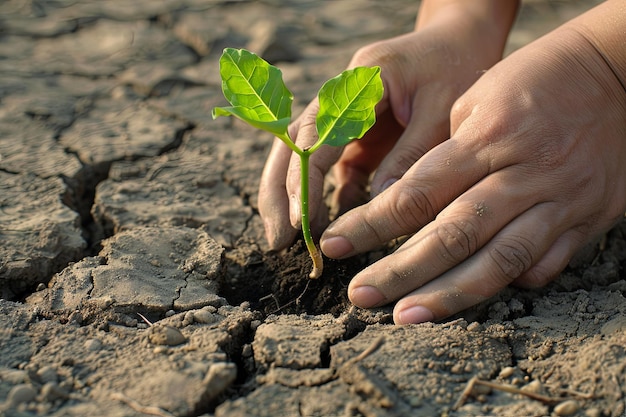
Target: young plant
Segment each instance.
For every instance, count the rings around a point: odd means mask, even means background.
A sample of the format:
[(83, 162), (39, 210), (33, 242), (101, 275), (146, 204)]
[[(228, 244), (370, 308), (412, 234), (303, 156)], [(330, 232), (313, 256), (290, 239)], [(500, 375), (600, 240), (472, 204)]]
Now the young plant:
[(280, 139), (300, 158), (301, 176), (301, 220), (303, 237), (313, 263), (313, 268), (309, 278), (318, 278), (323, 273), (323, 258), (311, 235), (309, 217), (309, 157), (323, 145), (344, 146), (352, 140), (361, 138), (375, 123), (375, 106), (383, 96), (383, 86), (379, 67), (359, 67), (348, 70), (329, 80), (322, 86), (318, 94), (319, 104), (319, 111), (316, 118), (316, 127), (319, 139), (311, 146), (303, 149), (297, 146), (289, 136), (288, 127), (291, 121), (291, 108), (293, 96), (283, 82), (281, 71), (253, 53), (243, 49), (226, 48), (220, 59), (220, 70), (223, 94), (232, 106), (214, 108), (212, 114), (214, 119), (220, 116), (235, 116), (255, 127), (268, 131)]

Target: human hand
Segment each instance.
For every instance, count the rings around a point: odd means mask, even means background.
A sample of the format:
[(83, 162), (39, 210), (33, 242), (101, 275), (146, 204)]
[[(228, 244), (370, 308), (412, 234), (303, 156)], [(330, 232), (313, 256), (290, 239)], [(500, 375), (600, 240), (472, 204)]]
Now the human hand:
[(486, 73), (455, 103), (451, 115), (451, 138), (437, 146), (418, 160), (400, 180), (370, 202), (347, 213), (331, 224), (322, 237), (321, 249), (330, 258), (341, 258), (369, 250), (393, 238), (414, 233), (397, 251), (363, 270), (350, 283), (348, 294), (354, 304), (366, 308), (383, 305), (399, 299), (394, 310), (394, 321), (400, 324), (442, 319), (486, 299), (511, 283), (529, 287), (543, 286), (563, 269), (575, 252), (594, 236), (608, 229), (625, 215), (626, 204), (626, 91), (617, 76), (587, 38), (570, 28), (556, 31), (509, 56)]
[[(449, 111), (454, 101), (488, 68), (500, 58), (507, 31), (499, 27), (497, 36), (493, 26), (471, 15), (465, 8), (475, 8), (483, 2), (461, 2), (462, 8), (449, 7), (443, 12), (438, 14), (429, 10), (427, 22), (422, 24), (418, 31), (362, 48), (354, 56), (349, 67), (381, 65), (385, 94), (377, 108), (377, 123), (362, 140), (354, 141), (344, 148), (322, 147), (310, 158), (309, 201), (309, 214), (315, 234), (319, 234), (328, 223), (328, 213), (322, 201), (324, 177), (336, 161), (334, 203), (340, 214), (368, 200), (366, 191), (371, 172), (376, 171), (370, 187), (374, 195), (402, 176), (407, 169), (429, 149), (449, 137)], [(270, 249), (282, 249), (293, 241), (300, 226), (300, 176), (299, 159), (279, 140), (275, 140), (261, 179), (259, 195), (259, 210), (263, 219)], [(319, 108), (315, 99), (290, 127), (290, 135), (301, 149), (316, 143), (315, 118)]]

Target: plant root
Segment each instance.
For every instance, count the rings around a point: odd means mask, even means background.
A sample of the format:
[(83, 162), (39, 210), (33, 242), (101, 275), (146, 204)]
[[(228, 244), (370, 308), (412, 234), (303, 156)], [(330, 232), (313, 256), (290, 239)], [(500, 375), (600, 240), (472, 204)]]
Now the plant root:
[(299, 306), (303, 297), (307, 291), (309, 287), (311, 280), (308, 280), (302, 293), (295, 299), (289, 302), (282, 306), (279, 305), (279, 301), (275, 294), (273, 293), (259, 299), (259, 301), (266, 300), (270, 298), (273, 298), (278, 308), (270, 314), (276, 314), (278, 313), (290, 305), (295, 304)]
[(315, 248), (316, 250), (310, 253), (311, 258), (313, 262), (313, 268), (309, 276), (310, 279), (316, 279), (322, 276), (324, 266), (323, 263), (323, 258), (320, 250), (316, 246)]

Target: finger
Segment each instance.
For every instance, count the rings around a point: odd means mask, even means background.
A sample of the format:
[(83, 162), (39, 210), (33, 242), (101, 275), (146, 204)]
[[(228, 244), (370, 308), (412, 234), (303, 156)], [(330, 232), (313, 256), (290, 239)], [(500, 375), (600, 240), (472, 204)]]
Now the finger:
[(394, 309), (394, 321), (398, 324), (405, 324), (442, 319), (476, 304), (494, 295), (536, 264), (546, 254), (557, 238), (568, 230), (565, 211), (556, 203), (541, 203), (526, 211), (503, 229), (486, 245), (468, 260), (426, 284), (398, 301)]
[(371, 173), (375, 171), (384, 157), (391, 149), (404, 130), (396, 121), (392, 112), (388, 111), (377, 116), (376, 125), (361, 139), (353, 141), (346, 146), (340, 158), (333, 167), (333, 174), (335, 189), (333, 193), (332, 206), (336, 211), (336, 215), (341, 215), (350, 209), (366, 203), (369, 199), (368, 187)]
[(412, 115), (406, 128), (393, 148), (382, 161), (372, 180), (371, 187), (372, 197), (377, 195), (404, 175), (412, 165), (431, 149), (449, 137), (449, 114), (452, 103), (456, 97), (452, 94), (452, 90), (445, 88), (438, 83), (431, 83), (420, 88), (415, 96), (411, 111)]
[[(474, 150), (460, 145), (457, 140), (450, 139), (432, 150), (409, 169), (402, 179), (395, 183), (367, 204), (356, 208), (342, 216), (332, 223), (322, 236), (321, 244), (322, 250), (329, 258), (343, 258), (378, 247), (391, 239), (414, 232), (432, 220), (437, 213), (451, 201), (489, 173), (492, 163)], [(471, 150), (472, 154), (462, 154)]]
[(258, 200), (259, 208), (259, 212), (263, 220), (266, 236), (271, 250), (279, 250), (288, 246), (296, 236), (297, 230), (292, 227), (288, 219), (289, 207), (289, 203), (285, 186), (286, 176), (291, 154), (291, 150), (279, 139), (275, 139), (263, 171), (259, 188), (259, 196)]
[(525, 272), (513, 281), (512, 285), (524, 288), (539, 288), (544, 286), (555, 278), (560, 272), (564, 270), (570, 260), (581, 247), (585, 241), (585, 235), (576, 229), (572, 229), (567, 232), (557, 240), (539, 262), (532, 266), (529, 270)]
[(507, 224), (535, 204), (535, 200), (528, 198), (528, 195), (540, 194), (541, 190), (529, 188), (523, 184), (513, 187), (509, 185), (521, 176), (518, 167), (511, 167), (495, 173), (480, 182), (455, 200), (437, 216), (436, 220), (426, 226), (406, 242), (394, 253), (367, 268), (353, 279), (349, 287), (349, 296), (353, 303), (364, 308), (386, 304), (397, 299), (423, 285), (469, 258), (481, 248)]

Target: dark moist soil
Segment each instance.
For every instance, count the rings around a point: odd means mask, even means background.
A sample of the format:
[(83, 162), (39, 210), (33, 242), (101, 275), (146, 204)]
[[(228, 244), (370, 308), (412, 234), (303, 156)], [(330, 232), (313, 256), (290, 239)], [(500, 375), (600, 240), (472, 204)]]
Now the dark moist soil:
[(241, 259), (245, 254), (236, 249), (226, 254), (226, 268), (221, 285), (220, 295), (226, 298), (231, 305), (238, 305), (248, 301), (252, 309), (265, 315), (278, 314), (332, 314), (337, 317), (351, 306), (347, 296), (347, 288), (351, 278), (364, 267), (365, 261), (358, 257), (342, 260), (324, 259), (324, 273), (319, 279), (309, 279), (312, 263), (303, 241), (299, 241), (282, 253), (272, 252), (267, 253), (255, 252), (247, 254), (247, 259)]

